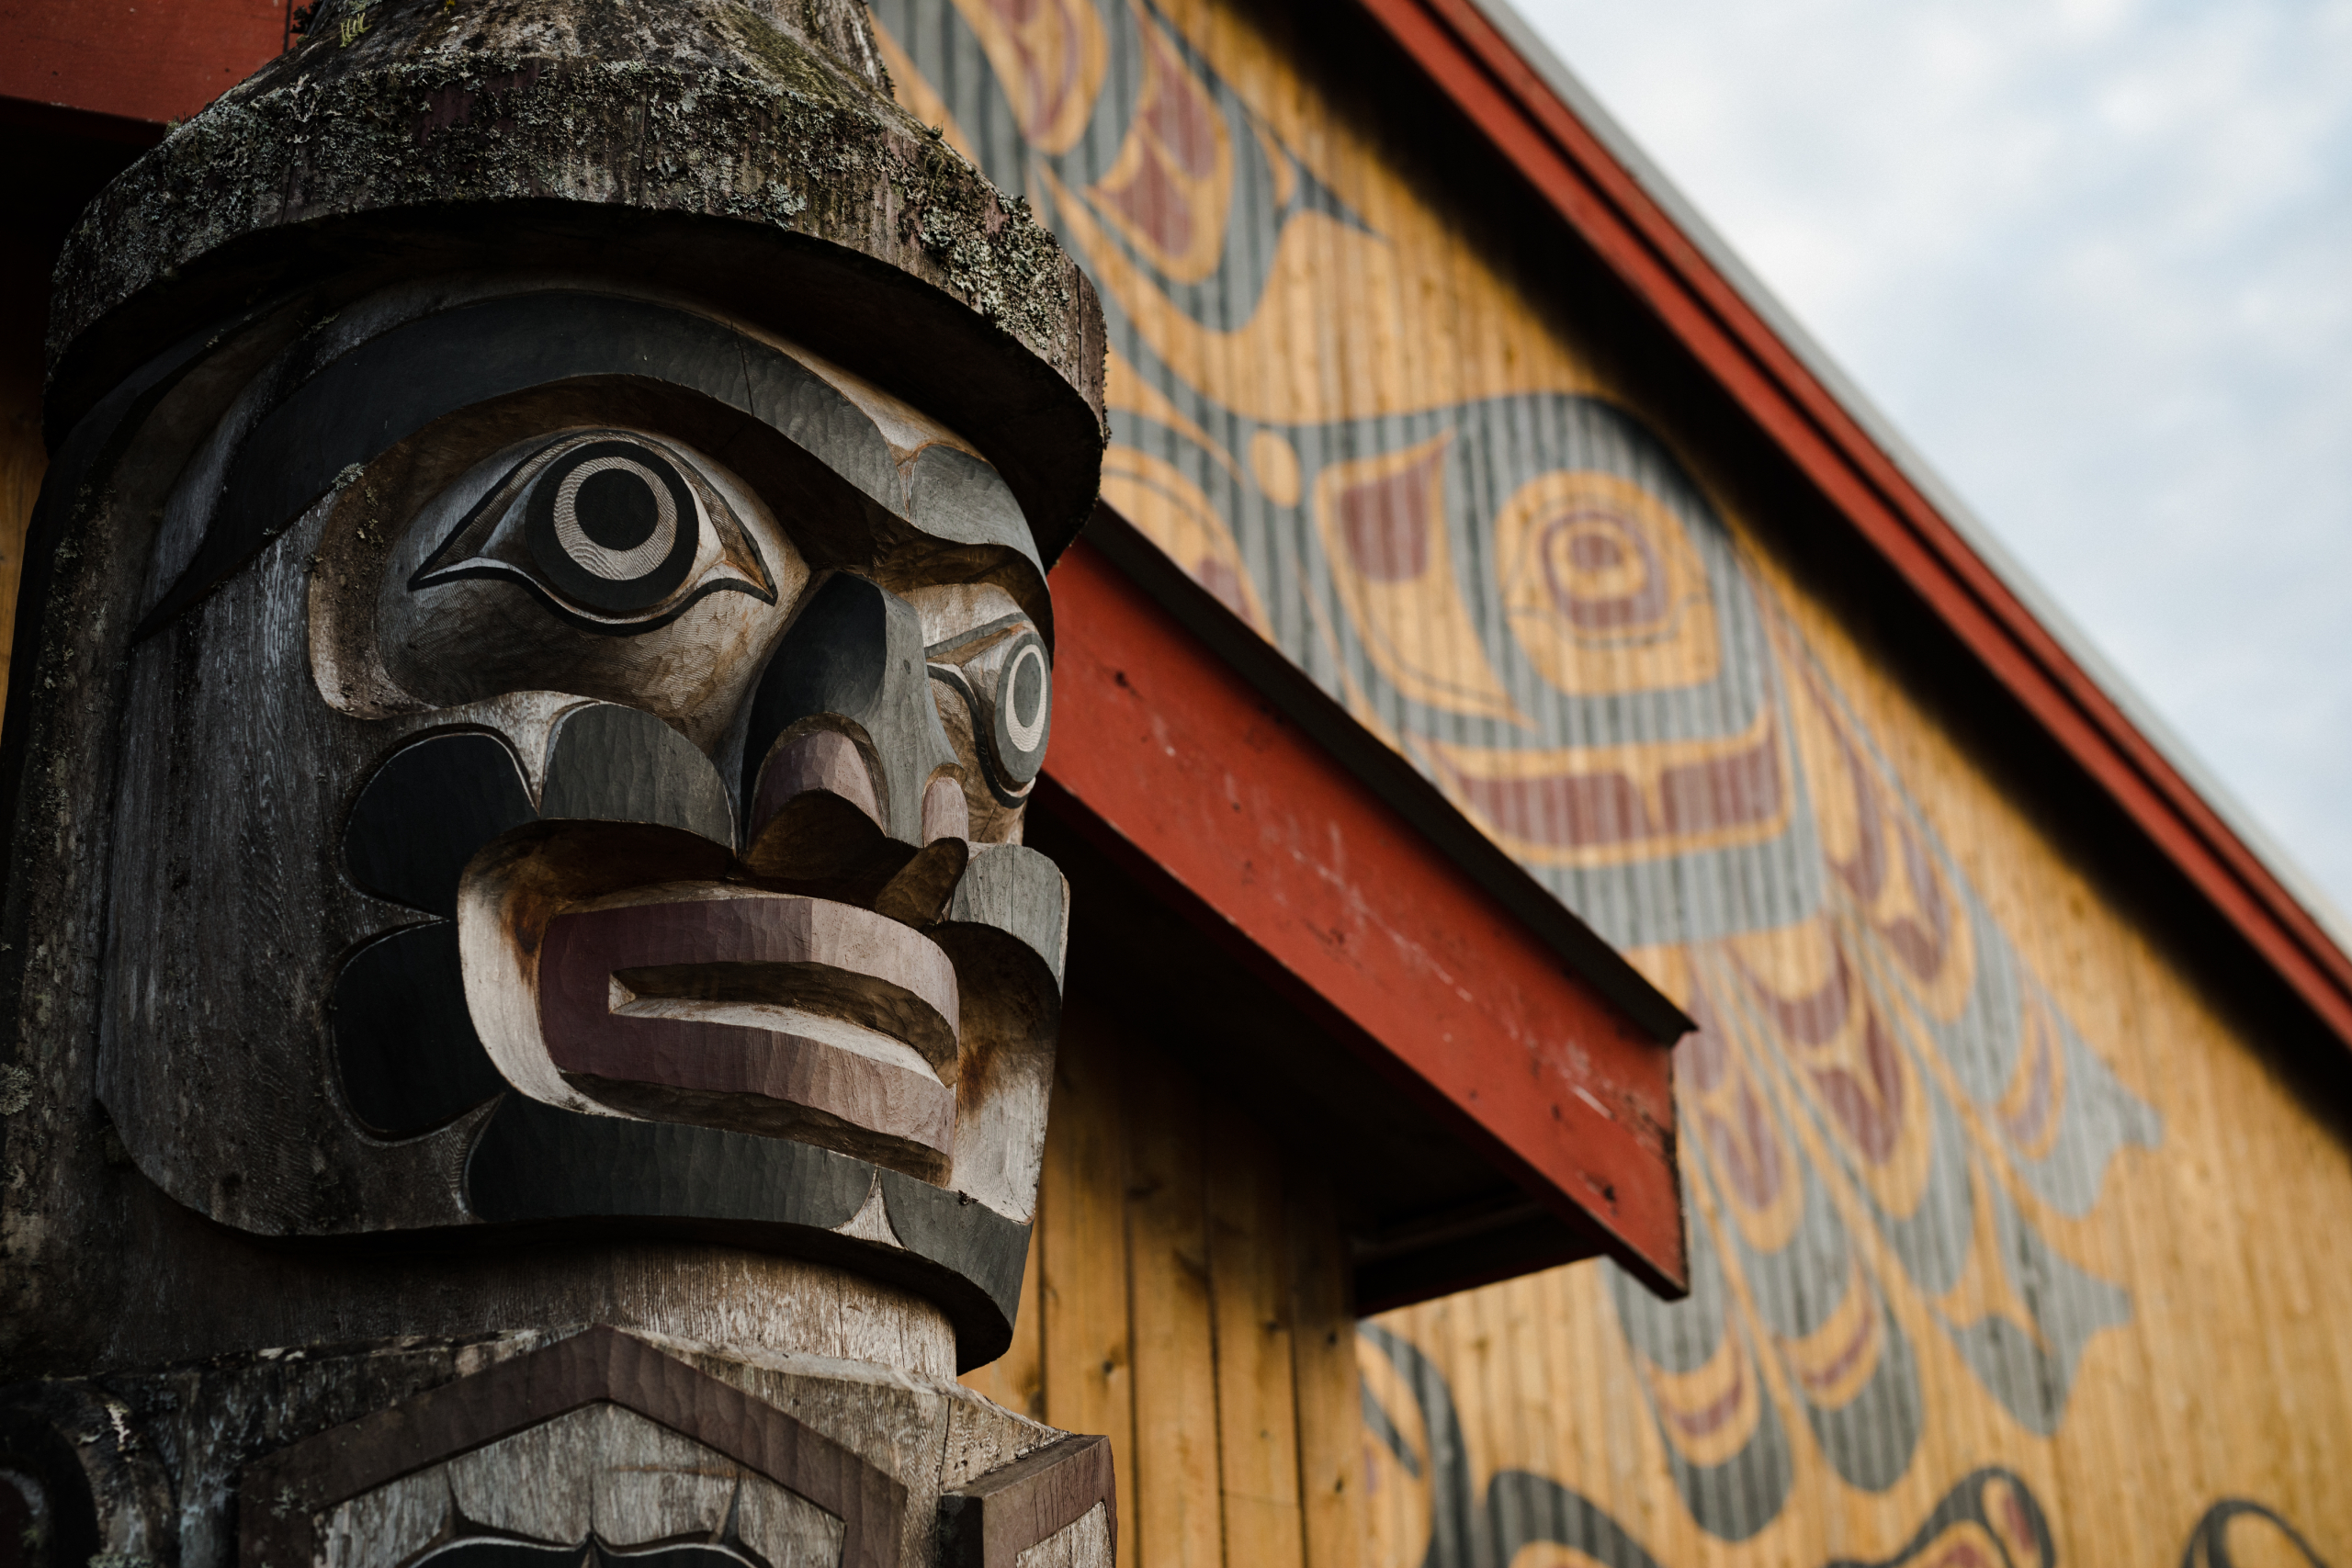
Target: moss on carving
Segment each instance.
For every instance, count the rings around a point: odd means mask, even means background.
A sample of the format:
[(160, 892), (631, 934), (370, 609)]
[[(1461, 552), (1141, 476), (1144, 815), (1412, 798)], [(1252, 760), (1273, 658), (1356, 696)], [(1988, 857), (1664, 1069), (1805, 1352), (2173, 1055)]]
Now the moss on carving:
[(1006, 203), (977, 170), (887, 98), (878, 87), (790, 29), (795, 22), (816, 39), (866, 26), (854, 0), (803, 0), (790, 16), (746, 0), (605, 0), (571, 6), (493, 0), (447, 12), (437, 0), (380, 0), (348, 49), (339, 42), (343, 8), (328, 8), (299, 46), (175, 131), (94, 203), (60, 261), (51, 353), (116, 305), (238, 236), (319, 219), (404, 208), (547, 198), (705, 215), (782, 227), (851, 248), (944, 288), (1083, 385), (1091, 368), (1074, 363), (1075, 268), (1021, 201)]

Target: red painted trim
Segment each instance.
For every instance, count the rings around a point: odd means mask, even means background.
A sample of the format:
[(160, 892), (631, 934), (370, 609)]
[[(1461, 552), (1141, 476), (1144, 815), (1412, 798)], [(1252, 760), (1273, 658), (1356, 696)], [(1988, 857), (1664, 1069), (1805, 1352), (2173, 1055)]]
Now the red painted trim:
[(0, 96), (153, 125), (188, 118), (284, 50), (288, 39), (290, 0), (0, 0)]
[(1964, 644), (2341, 1039), (2352, 1045), (2352, 960), (2036, 618), (1499, 32), (1466, 0), (1360, 0), (1366, 9), (1665, 324)]
[(1052, 572), (1058, 639), (1054, 741), (1044, 802), (1140, 872), (1355, 1046), (1539, 1199), (1647, 1280), (1676, 1295), (1685, 1288), (1682, 1228), (1673, 1156), (1670, 1051), (1609, 1002), (1340, 762), (1277, 715), (1242, 677), (1081, 538)]

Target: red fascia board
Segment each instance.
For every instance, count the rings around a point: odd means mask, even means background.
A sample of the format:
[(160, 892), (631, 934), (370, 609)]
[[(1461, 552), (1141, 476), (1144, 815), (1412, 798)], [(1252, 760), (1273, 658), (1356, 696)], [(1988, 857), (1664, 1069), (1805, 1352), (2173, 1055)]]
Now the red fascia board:
[(1659, 1292), (1679, 1297), (1687, 1288), (1673, 1141), (1670, 1047), (1582, 977), (1349, 768), (1315, 742), (1099, 549), (1081, 538), (1052, 572), (1057, 639), (1054, 743), (1041, 802), (1148, 878), (1172, 903), (1419, 1100), (1453, 1133)]
[(2340, 1039), (2352, 1046), (2352, 960), (2023, 604), (1499, 32), (1466, 0), (1361, 0), (1361, 4), (1779, 446), (1854, 528)]
[(190, 117), (282, 51), (288, 39), (290, 0), (8, 0), (0, 6), (0, 97), (157, 125)]

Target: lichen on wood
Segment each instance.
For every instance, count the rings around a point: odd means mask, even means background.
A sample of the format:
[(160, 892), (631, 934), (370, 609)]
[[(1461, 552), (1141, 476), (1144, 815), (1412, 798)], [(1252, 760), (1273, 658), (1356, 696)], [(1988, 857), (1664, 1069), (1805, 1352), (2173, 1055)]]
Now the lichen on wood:
[(548, 200), (713, 217), (778, 228), (848, 248), (947, 292), (1083, 388), (1095, 378), (1075, 267), (1020, 200), (1003, 200), (980, 173), (890, 100), (863, 6), (851, 0), (808, 0), (805, 6), (703, 0), (387, 0), (364, 7), (326, 6), (296, 47), (177, 129), (104, 193), (70, 240), (59, 265), (51, 355), (125, 300), (234, 240), (260, 231), (366, 213)]

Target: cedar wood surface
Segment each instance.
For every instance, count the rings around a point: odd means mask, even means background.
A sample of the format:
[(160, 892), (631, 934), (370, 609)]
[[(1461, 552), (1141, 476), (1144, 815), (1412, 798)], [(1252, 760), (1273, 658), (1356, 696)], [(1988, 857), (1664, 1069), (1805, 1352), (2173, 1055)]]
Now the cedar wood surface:
[(1110, 1435), (1118, 1473), (1118, 1561), (1122, 1565), (1297, 1564), (1334, 1568), (1361, 1562), (1356, 1371), (1338, 1225), (1314, 1173), (1284, 1161), (1275, 1132), (1216, 1095), (1080, 989), (1066, 1011), (1041, 1201), (1013, 1347), (1003, 1359), (963, 1381), (1011, 1408), (1069, 1430)]

